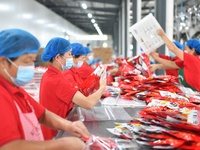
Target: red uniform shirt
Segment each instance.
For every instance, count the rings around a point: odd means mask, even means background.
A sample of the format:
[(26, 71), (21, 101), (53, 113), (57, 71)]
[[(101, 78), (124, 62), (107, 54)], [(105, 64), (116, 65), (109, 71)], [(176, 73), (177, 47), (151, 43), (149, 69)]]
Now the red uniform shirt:
[[(66, 118), (67, 114), (74, 104), (72, 101), (72, 99), (77, 90), (76, 88), (72, 88), (67, 80), (64, 76), (63, 73), (58, 70), (52, 66), (49, 66), (47, 71), (44, 74), (41, 80), (40, 89), (40, 102), (44, 107), (62, 117), (62, 118)], [(52, 130), (46, 127), (42, 126), (42, 129), (44, 136), (45, 139), (52, 139), (54, 135), (55, 136), (57, 132), (56, 130)]]
[(71, 69), (64, 71), (64, 75), (70, 83), (72, 87), (78, 88), (79, 86), (83, 81), (76, 70), (77, 69), (72, 67)]
[(29, 106), (27, 100), (33, 107), (37, 118), (39, 121), (40, 117), (44, 114), (44, 107), (36, 102), (33, 98), (28, 95), (28, 93), (21, 88), (19, 87), (15, 87), (8, 82), (2, 77), (0, 76), (0, 124), (1, 122), (0, 129), (0, 147), (5, 144), (11, 141), (19, 139), (25, 139), (24, 135), (24, 131), (23, 131), (21, 122), (20, 120), (18, 111), (15, 104), (14, 105), (14, 101), (18, 104), (20, 108), (23, 113), (31, 112), (31, 108)]
[(199, 79), (200, 71), (200, 56), (196, 56), (189, 54), (185, 52), (184, 53), (184, 61), (178, 60), (176, 61), (176, 65), (179, 66), (179, 67), (184, 69), (184, 77), (186, 81), (190, 86), (198, 91), (200, 91), (200, 77)]
[[(177, 77), (178, 77), (178, 69), (167, 69), (165, 70), (166, 74), (167, 75), (171, 75)], [(164, 54), (159, 54), (159, 57), (167, 60), (175, 61), (180, 58), (176, 57), (178, 56), (176, 56), (172, 58), (170, 56), (162, 55)]]
[(85, 79), (88, 79), (86, 78), (94, 72), (94, 69), (86, 63), (82, 63), (84, 64), (79, 68), (76, 68), (77, 71), (83, 82)]

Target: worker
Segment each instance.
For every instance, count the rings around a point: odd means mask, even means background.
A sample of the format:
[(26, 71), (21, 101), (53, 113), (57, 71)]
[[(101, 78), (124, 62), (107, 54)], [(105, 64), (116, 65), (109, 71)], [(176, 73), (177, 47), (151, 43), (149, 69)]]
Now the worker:
[(85, 61), (81, 67), (76, 69), (79, 75), (83, 81), (89, 77), (87, 76), (90, 76), (94, 71), (94, 69), (89, 65), (92, 61), (93, 59), (92, 52), (88, 47), (84, 47), (86, 52), (86, 57)]
[(83, 82), (83, 81), (77, 72), (76, 69), (81, 67), (82, 66), (84, 61), (85, 61), (86, 53), (85, 48), (79, 43), (72, 43), (71, 45), (72, 49), (73, 65), (70, 69), (64, 71), (64, 75), (67, 79), (71, 85), (72, 86), (78, 89), (80, 84)]
[[(159, 64), (151, 64), (150, 67), (151, 72), (153, 72), (158, 69), (164, 69), (166, 74), (167, 75), (171, 75), (177, 77), (177, 83), (178, 81), (178, 69), (168, 69), (168, 67), (163, 65), (164, 64), (157, 63)], [(178, 58), (174, 53), (170, 52), (170, 55), (172, 56), (168, 56), (163, 54), (158, 54), (159, 57), (167, 60), (176, 61)], [(183, 50), (184, 48), (184, 47), (180, 42), (176, 41), (174, 42), (173, 42), (179, 49)]]
[(76, 137), (72, 137), (62, 138), (55, 140), (44, 141), (43, 134), (42, 135), (40, 124), (43, 124), (53, 129), (58, 129), (63, 130), (72, 134), (79, 137), (87, 137), (90, 135), (85, 127), (82, 122), (78, 121), (72, 122), (64, 119), (46, 109), (38, 103), (23, 89), (20, 86), (25, 84), (32, 80), (34, 73), (34, 62), (36, 58), (37, 53), (40, 46), (39, 42), (33, 35), (26, 31), (19, 29), (8, 29), (0, 31), (0, 95), (1, 99), (0, 110), (0, 123), (1, 121), (0, 130), (0, 150), (59, 150), (74, 150), (74, 149), (78, 150), (82, 149), (86, 146), (80, 139)]
[[(77, 88), (73, 87), (64, 75), (62, 71), (70, 69), (73, 65), (73, 59), (71, 54), (72, 50), (69, 41), (63, 38), (55, 37), (50, 40), (47, 44), (43, 51), (41, 56), (43, 61), (49, 61), (50, 63), (47, 70), (42, 77), (41, 81), (40, 90), (40, 103), (49, 110), (55, 113), (63, 118), (66, 118), (71, 110), (75, 104), (86, 109), (90, 109), (95, 106), (98, 102), (105, 89), (106, 85), (106, 80), (103, 73), (100, 79), (100, 84), (99, 88), (96, 92), (92, 94), (87, 97), (82, 94)], [(42, 128), (45, 139), (49, 139), (53, 138), (56, 134), (58, 130), (51, 130), (43, 125)]]
[(179, 81), (183, 86), (188, 87), (196, 91), (200, 91), (200, 77), (199, 79), (200, 71), (200, 67), (199, 69), (200, 63), (200, 57), (199, 59), (200, 51), (200, 41), (197, 39), (191, 39), (186, 42), (186, 44), (185, 51), (180, 50), (173, 42), (169, 40), (165, 33), (162, 29), (158, 29), (157, 32), (160, 37), (161, 35), (161, 37), (166, 45), (170, 51), (174, 53), (179, 59), (178, 59), (175, 61), (166, 60), (159, 57), (158, 56), (155, 51), (151, 53), (151, 55), (155, 60), (164, 65), (170, 68), (177, 69), (179, 69), (178, 74)]

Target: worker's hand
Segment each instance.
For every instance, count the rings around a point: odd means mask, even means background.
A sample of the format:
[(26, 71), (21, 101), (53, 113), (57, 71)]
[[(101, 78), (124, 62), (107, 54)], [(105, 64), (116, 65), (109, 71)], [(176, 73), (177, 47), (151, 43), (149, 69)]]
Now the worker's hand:
[(160, 29), (157, 29), (157, 33), (160, 37), (161, 36), (165, 35), (165, 33), (163, 29), (162, 28), (158, 28)]
[(150, 66), (150, 70), (151, 72), (155, 72), (158, 68), (158, 65), (156, 64), (151, 64)]
[(116, 75), (116, 74), (119, 70), (119, 68), (114, 68), (110, 70), (110, 75), (112, 76)]
[(103, 70), (105, 71), (101, 74), (100, 81), (100, 88), (104, 91), (106, 87), (107, 80), (106, 79), (106, 70)]
[(75, 121), (70, 124), (67, 132), (71, 134), (81, 138), (81, 137), (88, 138), (90, 137), (90, 133), (89, 132), (85, 126), (81, 121)]

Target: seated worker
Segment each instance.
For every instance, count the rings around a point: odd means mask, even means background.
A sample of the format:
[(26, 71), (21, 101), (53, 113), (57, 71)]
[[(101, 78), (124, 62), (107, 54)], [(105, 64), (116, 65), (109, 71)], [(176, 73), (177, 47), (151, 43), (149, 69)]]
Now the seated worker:
[[(40, 46), (39, 42), (33, 35), (26, 31), (19, 29), (9, 29), (0, 31), (0, 100), (0, 123), (1, 121), (0, 130), (0, 150), (59, 150), (78, 150), (83, 149), (85, 145), (78, 137), (88, 137), (90, 135), (87, 130), (83, 123), (79, 121), (73, 122), (66, 120), (44, 108), (43, 106), (38, 103), (23, 89), (20, 86), (25, 84), (32, 80), (34, 73), (34, 62), (36, 58), (37, 53)], [(53, 129), (58, 129), (63, 130), (77, 136), (77, 137), (71, 137), (61, 138), (56, 140), (52, 140), (44, 141), (43, 135), (41, 129), (40, 124), (42, 124)]]
[(86, 53), (86, 57), (85, 61), (81, 67), (76, 69), (79, 75), (83, 81), (94, 72), (94, 69), (89, 65), (92, 61), (93, 59), (92, 52), (89, 48), (85, 47), (84, 46)]
[[(164, 69), (166, 74), (167, 75), (171, 75), (177, 77), (177, 83), (178, 81), (178, 69), (166, 69), (169, 67), (162, 65), (164, 64), (157, 63), (159, 64), (151, 64), (150, 66), (150, 70), (153, 72), (158, 69)], [(164, 55), (162, 54), (158, 54), (159, 57), (167, 60), (175, 61), (180, 58), (176, 57), (178, 56), (174, 56), (174, 55), (171, 51), (171, 56)], [(172, 42), (180, 49), (183, 50), (184, 48), (184, 47), (180, 42), (174, 41), (176, 42)]]
[(71, 85), (71, 86), (77, 88), (77, 90), (79, 86), (83, 81), (77, 72), (76, 69), (81, 67), (82, 66), (86, 56), (86, 52), (84, 47), (81, 44), (77, 43), (73, 43), (71, 44), (72, 50), (72, 54), (71, 52), (73, 59), (73, 66), (68, 70), (63, 71), (64, 75), (67, 79)]
[[(48, 69), (44, 74), (42, 77), (41, 81), (40, 90), (40, 103), (49, 110), (55, 113), (63, 118), (66, 118), (68, 114), (75, 104), (86, 109), (90, 109), (95, 106), (98, 102), (105, 89), (106, 85), (106, 80), (103, 75), (105, 75), (103, 73), (100, 79), (100, 86), (98, 90), (94, 93), (88, 96), (89, 97), (84, 96), (81, 92), (78, 91), (78, 89), (70, 85), (70, 83), (63, 74), (63, 71), (71, 68), (73, 64), (73, 59), (71, 53), (71, 47), (70, 42), (63, 38), (55, 37), (57, 38), (52, 38), (47, 44), (41, 55), (42, 59), (42, 61), (48, 61), (51, 63), (48, 67)], [(51, 130), (48, 128), (42, 125), (42, 129), (44, 134), (45, 139), (50, 139), (57, 134), (57, 130)]]
[(197, 91), (200, 91), (200, 77), (199, 79), (200, 71), (200, 57), (199, 59), (200, 51), (200, 41), (197, 39), (192, 39), (188, 40), (186, 44), (185, 51), (180, 50), (173, 42), (169, 40), (169, 39), (166, 35), (162, 29), (158, 29), (157, 32), (161, 37), (170, 51), (174, 53), (179, 59), (178, 59), (175, 61), (166, 60), (159, 57), (158, 56), (155, 51), (151, 53), (151, 55), (155, 60), (164, 65), (170, 68), (177, 69), (179, 69), (178, 74), (179, 82), (183, 85)]

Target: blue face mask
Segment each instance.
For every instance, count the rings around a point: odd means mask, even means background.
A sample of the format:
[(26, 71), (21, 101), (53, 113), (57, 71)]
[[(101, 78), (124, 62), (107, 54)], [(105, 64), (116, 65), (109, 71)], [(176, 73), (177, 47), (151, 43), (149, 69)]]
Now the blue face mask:
[(31, 81), (34, 75), (34, 67), (35, 69), (34, 65), (30, 66), (18, 66), (13, 62), (9, 59), (7, 60), (10, 62), (18, 68), (17, 74), (16, 78), (12, 77), (7, 71), (5, 68), (4, 70), (10, 78), (15, 85), (17, 86), (21, 86), (25, 84), (26, 84)]
[(77, 64), (73, 64), (73, 67), (76, 68), (80, 68), (82, 66), (83, 62), (84, 61), (78, 61), (78, 63)]
[(73, 58), (67, 58), (66, 60), (66, 64), (64, 65), (62, 65), (62, 69), (65, 70), (69, 70), (73, 65)]

